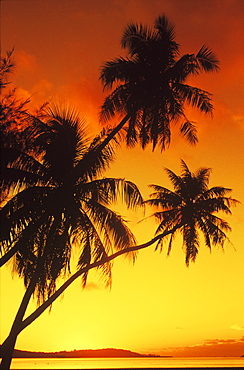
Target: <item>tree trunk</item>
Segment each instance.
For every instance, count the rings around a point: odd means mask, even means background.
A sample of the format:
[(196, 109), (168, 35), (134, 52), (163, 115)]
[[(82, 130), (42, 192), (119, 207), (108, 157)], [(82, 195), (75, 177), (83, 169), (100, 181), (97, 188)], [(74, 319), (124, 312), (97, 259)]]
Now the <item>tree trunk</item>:
[(158, 235), (149, 241), (143, 244), (131, 247), (126, 248), (118, 251), (111, 255), (103, 258), (99, 261), (93, 263), (78, 271), (73, 275), (46, 301), (24, 320), (23, 319), (27, 307), (30, 299), (34, 291), (36, 282), (38, 278), (38, 272), (39, 268), (37, 268), (36, 272), (33, 278), (26, 291), (9, 335), (4, 342), (2, 346), (2, 361), (0, 367), (1, 370), (9, 370), (13, 354), (14, 348), (18, 335), (23, 329), (29, 325), (45, 311), (64, 291), (75, 280), (84, 273), (93, 268), (97, 267), (114, 259), (123, 254), (142, 249), (146, 248), (165, 236), (173, 233), (183, 225), (181, 224), (176, 226), (172, 229), (164, 232)]
[(13, 353), (16, 342), (18, 335), (21, 331), (21, 325), (28, 305), (31, 297), (34, 292), (37, 280), (38, 280), (38, 273), (39, 269), (37, 268), (35, 273), (24, 295), (14, 321), (12, 327), (8, 336), (3, 343), (1, 348), (2, 356), (2, 360), (0, 366), (0, 370), (8, 370), (10, 367), (13, 355)]
[[(18, 335), (23, 329), (22, 328), (23, 319), (31, 297), (35, 290), (36, 285), (38, 281), (39, 275), (43, 268), (46, 256), (46, 249), (45, 249), (42, 256), (40, 256), (37, 262), (36, 268), (29, 284), (24, 295), (18, 311), (9, 334), (8, 336), (2, 345), (2, 361), (0, 367), (0, 369), (8, 370), (10, 367), (14, 349)], [(55, 221), (53, 222), (52, 228), (54, 227)], [(34, 224), (33, 226), (35, 227), (38, 225)], [(37, 224), (41, 221), (39, 219)]]
[(116, 135), (123, 127), (129, 119), (131, 116), (131, 114), (127, 114), (115, 128), (113, 129), (112, 130), (105, 139), (100, 145), (101, 148), (103, 149)]
[[(123, 127), (129, 119), (131, 115), (129, 114), (127, 114), (121, 121), (118, 125), (113, 128), (109, 134), (108, 133), (106, 137), (96, 148), (96, 149), (89, 154), (88, 154), (87, 158), (89, 158), (89, 163), (92, 163), (93, 161), (93, 157), (97, 158), (96, 157), (97, 153), (101, 153), (102, 151), (108, 144), (117, 134)], [(74, 173), (74, 179), (76, 179), (79, 177), (83, 170), (83, 164), (82, 162), (76, 166), (73, 173)]]
[(33, 294), (38, 276), (39, 275), (35, 274), (25, 293), (18, 311), (16, 315), (15, 319), (10, 332), (8, 336), (2, 345), (2, 361), (0, 367), (0, 369), (2, 369), (6, 370), (10, 368), (11, 363), (14, 349), (18, 335), (21, 330), (21, 324), (29, 302), (32, 294)]
[(12, 359), (16, 341), (17, 340), (18, 332), (14, 333), (13, 331), (4, 342), (1, 347), (1, 351), (2, 359), (0, 366), (0, 369), (6, 370), (10, 369), (10, 367)]

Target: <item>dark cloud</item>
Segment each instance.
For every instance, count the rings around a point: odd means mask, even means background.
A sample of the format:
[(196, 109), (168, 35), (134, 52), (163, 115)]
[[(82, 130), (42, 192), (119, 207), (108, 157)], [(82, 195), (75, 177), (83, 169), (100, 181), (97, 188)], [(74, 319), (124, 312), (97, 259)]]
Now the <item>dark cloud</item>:
[(207, 340), (200, 344), (189, 346), (174, 348), (169, 348), (165, 349), (162, 353), (166, 354), (171, 354), (174, 356), (194, 356), (198, 357), (205, 356), (228, 356), (232, 357), (244, 355), (244, 336), (240, 339), (221, 339)]

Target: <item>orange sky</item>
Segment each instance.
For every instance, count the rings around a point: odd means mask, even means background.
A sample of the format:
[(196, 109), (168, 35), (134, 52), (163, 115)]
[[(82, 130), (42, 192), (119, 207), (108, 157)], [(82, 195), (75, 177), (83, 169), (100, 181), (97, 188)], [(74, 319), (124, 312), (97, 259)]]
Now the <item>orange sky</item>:
[[(194, 149), (185, 143), (174, 130), (171, 148), (163, 153), (122, 148), (118, 153), (117, 160), (108, 172), (108, 176), (123, 177), (138, 184), (145, 198), (150, 194), (147, 185), (152, 183), (170, 187), (169, 182), (162, 168), (167, 167), (180, 174), (180, 159), (184, 159), (192, 171), (202, 166), (213, 168), (209, 186), (222, 185), (233, 189), (232, 196), (244, 203), (244, 187), (243, 183), (244, 165), (244, 113), (243, 106), (244, 78), (243, 43), (244, 2), (240, 0), (88, 0), (10, 0), (1, 2), (1, 20), (2, 52), (15, 48), (16, 72), (13, 79), (21, 96), (26, 97), (33, 94), (32, 100), (35, 105), (51, 99), (55, 101), (65, 100), (76, 106), (86, 118), (92, 130), (98, 131), (97, 114), (105, 96), (98, 80), (100, 67), (103, 62), (123, 54), (119, 43), (124, 26), (131, 21), (151, 24), (158, 15), (165, 13), (176, 25), (177, 37), (182, 53), (196, 53), (204, 43), (213, 49), (222, 64), (219, 74), (204, 75), (194, 78), (190, 83), (213, 93), (214, 115), (213, 119), (191, 111), (189, 118), (198, 122), (199, 143)], [(106, 290), (95, 273), (91, 274), (87, 288), (82, 292), (80, 281), (75, 282), (53, 306), (51, 313), (46, 312), (19, 335), (16, 348), (28, 350), (47, 351), (113, 347), (153, 353), (191, 355), (244, 355), (244, 281), (243, 276), (244, 254), (244, 212), (242, 204), (233, 209), (233, 216), (227, 218), (232, 227), (230, 238), (234, 246), (226, 245), (224, 254), (218, 247), (210, 253), (202, 243), (195, 265), (186, 268), (180, 239), (175, 240), (170, 258), (166, 258), (166, 250), (159, 254), (153, 247), (140, 252), (135, 265), (121, 257), (114, 263), (112, 291)], [(16, 277), (12, 279), (10, 268), (4, 267), (1, 272), (1, 342), (6, 337), (23, 294), (22, 282)], [(137, 224), (143, 215), (130, 213), (127, 217), (139, 243), (149, 240), (153, 235), (156, 226), (152, 220)], [(33, 302), (30, 311), (36, 307)]]

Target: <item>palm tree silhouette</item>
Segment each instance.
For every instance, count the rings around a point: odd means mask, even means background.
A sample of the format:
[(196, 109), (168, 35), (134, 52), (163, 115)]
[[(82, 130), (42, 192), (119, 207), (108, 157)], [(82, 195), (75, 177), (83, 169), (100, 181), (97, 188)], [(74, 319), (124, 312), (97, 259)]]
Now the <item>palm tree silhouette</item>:
[(186, 54), (179, 58), (179, 45), (175, 40), (175, 34), (174, 27), (164, 15), (156, 19), (153, 29), (143, 25), (129, 24), (122, 35), (121, 46), (128, 49), (128, 54), (126, 58), (120, 57), (106, 63), (102, 66), (100, 78), (105, 89), (115, 87), (113, 91), (105, 100), (102, 106), (100, 114), (101, 120), (106, 122), (117, 113), (124, 114), (124, 118), (110, 134), (107, 141), (126, 125), (126, 141), (128, 145), (134, 145), (139, 141), (143, 149), (151, 142), (153, 150), (157, 145), (163, 150), (170, 144), (171, 134), (171, 122), (180, 122), (180, 133), (192, 144), (197, 142), (196, 126), (186, 118), (184, 107), (186, 103), (206, 113), (211, 113), (213, 109), (211, 102), (211, 94), (198, 88), (186, 84), (187, 78), (191, 75), (196, 75), (202, 72), (218, 71), (218, 61), (213, 53), (207, 46), (203, 45), (197, 54)]
[(199, 229), (203, 234), (206, 246), (211, 249), (211, 246), (219, 244), (223, 247), (225, 242), (228, 238), (225, 232), (231, 230), (229, 224), (224, 220), (214, 215), (220, 211), (231, 215), (230, 207), (240, 203), (237, 200), (226, 196), (232, 190), (219, 186), (208, 188), (210, 173), (210, 168), (200, 168), (194, 173), (191, 172), (184, 161), (182, 159), (182, 175), (178, 176), (170, 170), (166, 169), (175, 191), (170, 190), (158, 185), (150, 185), (154, 190), (150, 200), (146, 200), (144, 203), (161, 209), (157, 212), (153, 213), (152, 217), (159, 221), (159, 225), (155, 233), (155, 237), (149, 241), (140, 245), (136, 245), (121, 249), (111, 254), (103, 254), (100, 259), (95, 260), (89, 264), (84, 264), (71, 276), (30, 315), (20, 322), (17, 332), (20, 332), (29, 325), (37, 318), (79, 277), (87, 274), (90, 269), (101, 267), (118, 257), (124, 254), (146, 248), (157, 242), (156, 249), (162, 248), (164, 240), (169, 236), (168, 253), (169, 255), (172, 245), (173, 239), (178, 231), (182, 234), (186, 257), (186, 263), (188, 266), (190, 261), (194, 261), (197, 255), (199, 243)]
[[(219, 244), (223, 247), (224, 243), (228, 239), (225, 232), (231, 230), (229, 224), (224, 220), (214, 214), (221, 211), (227, 214), (231, 214), (230, 207), (235, 205), (240, 202), (230, 197), (225, 196), (232, 190), (227, 188), (219, 186), (208, 188), (209, 179), (211, 168), (200, 168), (194, 173), (191, 172), (185, 162), (181, 160), (182, 169), (182, 173), (180, 177), (169, 169), (165, 169), (174, 188), (174, 192), (168, 189), (158, 185), (149, 185), (155, 191), (150, 195), (151, 199), (145, 201), (146, 204), (161, 209), (151, 215), (159, 222), (155, 235), (161, 235), (165, 233), (169, 236), (168, 255), (170, 254), (172, 243), (176, 233), (181, 232), (183, 239), (183, 245), (186, 256), (186, 264), (189, 265), (189, 261), (194, 261), (198, 252), (199, 242), (199, 234), (198, 229), (202, 232), (206, 246), (211, 249), (211, 246)], [(156, 248), (161, 248), (165, 239), (160, 237), (158, 242)]]
[[(123, 179), (107, 178), (99, 178), (114, 158), (113, 146), (109, 145), (97, 152), (98, 147), (103, 139), (103, 133), (90, 142), (87, 136), (87, 126), (72, 109), (61, 109), (56, 106), (48, 110), (45, 120), (39, 122), (35, 130), (35, 137), (31, 139), (38, 151), (36, 157), (24, 154), (15, 161), (9, 162), (7, 170), (28, 174), (21, 178), (21, 187), (17, 194), (10, 199), (1, 210), (2, 226), (1, 244), (2, 253), (8, 254), (8, 258), (14, 256), (14, 271), (25, 280), (26, 291), (9, 335), (3, 344), (2, 349), (4, 354), (1, 369), (9, 368), (14, 347), (27, 306), (32, 295), (36, 295), (39, 305), (56, 291), (56, 280), (62, 275), (70, 271), (70, 260), (73, 247), (77, 247), (79, 252), (78, 269), (82, 269), (100, 260), (115, 250), (122, 250), (135, 244), (135, 238), (120, 215), (111, 209), (111, 204), (120, 196), (129, 209), (142, 205), (143, 200), (136, 185)], [(98, 266), (106, 279), (106, 283), (110, 284), (111, 272), (110, 262)], [(30, 184), (28, 180), (31, 175), (37, 179), (34, 184)], [(88, 269), (82, 276), (84, 285), (86, 282)], [(14, 180), (9, 186), (13, 186)]]

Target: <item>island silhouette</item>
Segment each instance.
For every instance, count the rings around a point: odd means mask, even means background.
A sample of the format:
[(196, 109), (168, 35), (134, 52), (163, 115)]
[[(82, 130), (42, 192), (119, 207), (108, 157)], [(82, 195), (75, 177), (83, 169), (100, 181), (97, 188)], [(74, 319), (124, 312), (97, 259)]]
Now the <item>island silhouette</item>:
[[(171, 356), (162, 356), (154, 354), (142, 354), (128, 350), (111, 348), (107, 348), (103, 349), (98, 349), (94, 350), (90, 349), (82, 350), (62, 351), (56, 352), (35, 352), (15, 349), (14, 351), (13, 358), (110, 358), (133, 357), (173, 357)], [(1, 356), (1, 347), (0, 349), (0, 358)]]

